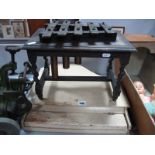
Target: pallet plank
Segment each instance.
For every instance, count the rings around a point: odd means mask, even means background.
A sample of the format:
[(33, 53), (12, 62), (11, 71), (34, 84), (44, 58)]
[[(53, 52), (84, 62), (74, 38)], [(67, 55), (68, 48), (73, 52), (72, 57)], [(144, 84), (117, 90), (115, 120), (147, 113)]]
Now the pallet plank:
[(34, 112), (29, 115), (28, 116), (24, 126), (28, 129), (32, 128), (31, 129), (35, 128), (35, 131), (38, 131), (38, 128), (43, 130), (44, 132), (44, 129), (48, 129), (50, 132), (50, 129), (58, 129), (64, 131), (64, 128), (67, 133), (67, 130), (75, 130), (80, 132), (83, 130), (87, 131), (91, 131), (92, 130), (94, 132), (99, 130), (103, 133), (109, 132), (109, 130), (114, 133), (118, 131), (118, 130), (125, 133), (127, 132), (127, 125), (123, 115), (121, 114), (112, 115), (98, 114), (89, 114), (69, 113), (60, 113), (42, 112)]

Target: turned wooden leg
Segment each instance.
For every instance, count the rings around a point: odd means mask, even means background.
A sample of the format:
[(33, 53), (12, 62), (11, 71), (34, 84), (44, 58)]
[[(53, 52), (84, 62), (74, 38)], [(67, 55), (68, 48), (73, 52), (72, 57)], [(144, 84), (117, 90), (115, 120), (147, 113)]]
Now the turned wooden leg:
[(130, 54), (127, 55), (126, 53), (126, 56), (121, 57), (120, 60), (120, 66), (119, 73), (117, 78), (116, 85), (114, 87), (113, 94), (113, 98), (112, 96), (113, 101), (116, 101), (119, 96), (121, 92), (121, 82), (124, 77), (125, 73), (125, 68), (126, 66), (129, 62), (130, 56)]

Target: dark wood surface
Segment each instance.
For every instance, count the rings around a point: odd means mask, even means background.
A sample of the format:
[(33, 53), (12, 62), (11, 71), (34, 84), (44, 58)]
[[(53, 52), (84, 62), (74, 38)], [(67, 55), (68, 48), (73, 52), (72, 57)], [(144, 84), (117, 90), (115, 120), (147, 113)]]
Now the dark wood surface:
[[(47, 25), (52, 27), (45, 29), (38, 29), (37, 31), (23, 47), (23, 49), (26, 49), (30, 61), (34, 69), (35, 77), (37, 84), (36, 87), (40, 90), (39, 93), (37, 93), (39, 98), (42, 99), (42, 95), (38, 94), (42, 94), (42, 88), (40, 83), (39, 85), (39, 80), (37, 76), (38, 74), (36, 66), (36, 58), (39, 56), (50, 56), (51, 58), (51, 62), (52, 78), (43, 77), (44, 80), (63, 80), (65, 79), (58, 75), (57, 62), (57, 57), (63, 57), (63, 64), (64, 68), (68, 68), (69, 66), (69, 62), (68, 58), (71, 57), (76, 57), (80, 58), (85, 57), (91, 57), (110, 58), (109, 65), (112, 66), (112, 62), (114, 58), (119, 58), (121, 66), (120, 67), (120, 71), (117, 78), (115, 78), (113, 71), (111, 67), (108, 67), (107, 73), (109, 76), (105, 78), (101, 77), (103, 81), (110, 81), (112, 82), (113, 90), (113, 101), (116, 101), (121, 92), (120, 87), (120, 82), (123, 78), (125, 73), (124, 69), (129, 62), (130, 57), (131, 53), (136, 52), (136, 50), (129, 41), (127, 41), (125, 37), (121, 33), (117, 33), (117, 37), (114, 42), (112, 39), (110, 42), (105, 40), (105, 37), (102, 41), (97, 40), (93, 38), (91, 32), (87, 31), (87, 36), (88, 37), (84, 36), (84, 40), (77, 39), (76, 40), (76, 35), (68, 35), (68, 37), (67, 38), (65, 34), (69, 32), (63, 32), (63, 37), (62, 35), (60, 39), (58, 36), (53, 38), (50, 40), (51, 37), (53, 37), (51, 29), (55, 26), (56, 23), (53, 23), (54, 25)], [(72, 78), (68, 76), (69, 77), (64, 77), (67, 79), (65, 80), (81, 81), (86, 80), (91, 81), (89, 80), (94, 81), (94, 77), (87, 77), (84, 79), (81, 77), (76, 77)], [(48, 42), (42, 42), (41, 38), (39, 37), (44, 37), (44, 35), (48, 38)], [(106, 28), (104, 28), (104, 32), (106, 30), (105, 34), (111, 34), (111, 30), (109, 33), (109, 30), (106, 25)], [(65, 22), (65, 25), (69, 23)], [(61, 28), (60, 26), (60, 30), (61, 32)], [(48, 35), (48, 31), (49, 29), (49, 33)]]
[[(97, 53), (100, 52), (136, 52), (136, 50), (132, 44), (127, 41), (125, 37), (121, 34), (118, 34), (115, 42), (112, 42), (108, 44), (104, 42), (96, 42), (91, 40), (89, 37), (87, 42), (77, 42), (77, 40), (75, 39), (70, 40), (70, 42), (64, 42), (66, 41), (57, 40), (56, 42), (48, 43), (40, 43), (38, 34), (43, 31), (43, 29), (39, 29), (28, 41), (23, 47), (23, 49), (29, 50), (33, 50), (35, 53), (35, 50), (51, 50), (51, 52), (54, 51), (65, 51), (76, 50), (76, 52), (81, 51), (88, 51), (89, 49), (89, 52), (94, 51)], [(35, 44), (30, 44), (33, 43)]]

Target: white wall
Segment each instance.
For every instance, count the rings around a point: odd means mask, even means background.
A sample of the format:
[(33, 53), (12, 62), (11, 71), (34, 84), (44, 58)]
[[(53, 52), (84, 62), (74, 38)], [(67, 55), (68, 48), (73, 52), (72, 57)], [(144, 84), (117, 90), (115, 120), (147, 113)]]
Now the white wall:
[(155, 37), (155, 20), (153, 19), (102, 19), (104, 20), (98, 19), (83, 19), (80, 21), (84, 23), (92, 21), (93, 22), (98, 23), (105, 22), (107, 25), (112, 26), (125, 26), (125, 32), (128, 33), (143, 34), (147, 34), (154, 35)]

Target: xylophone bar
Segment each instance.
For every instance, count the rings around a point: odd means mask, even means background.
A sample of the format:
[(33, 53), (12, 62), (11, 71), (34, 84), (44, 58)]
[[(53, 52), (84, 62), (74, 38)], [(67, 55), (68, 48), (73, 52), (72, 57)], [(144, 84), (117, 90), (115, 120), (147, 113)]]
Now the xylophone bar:
[(67, 35), (68, 31), (68, 26), (69, 28), (70, 21), (65, 20), (61, 26), (59, 32), (58, 31), (58, 36), (63, 36)]
[(99, 34), (97, 27), (92, 23), (88, 23), (89, 29), (91, 34)]
[(53, 23), (46, 25), (45, 30), (44, 32), (39, 34), (40, 40), (44, 42), (45, 42), (51, 39), (53, 32), (55, 28), (58, 23), (59, 22), (55, 21)]
[(76, 23), (75, 21), (74, 34), (77, 35), (82, 35), (83, 34), (82, 25), (78, 20)]
[[(59, 36), (63, 36), (67, 35), (68, 29), (70, 22), (70, 21), (65, 20), (61, 26), (58, 34)], [(63, 67), (64, 69), (68, 69), (70, 64), (69, 63), (69, 57), (63, 57)]]
[(111, 31), (111, 27), (107, 26), (105, 23), (101, 23), (100, 26), (104, 29), (105, 33), (108, 33), (111, 34), (115, 32)]

